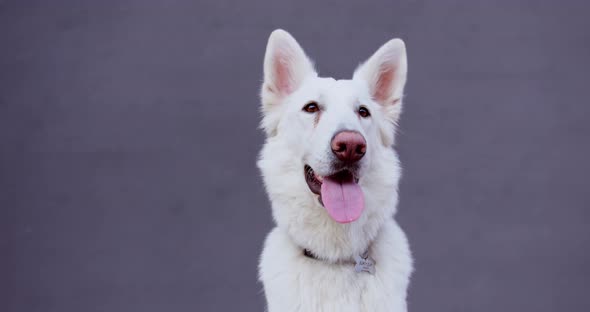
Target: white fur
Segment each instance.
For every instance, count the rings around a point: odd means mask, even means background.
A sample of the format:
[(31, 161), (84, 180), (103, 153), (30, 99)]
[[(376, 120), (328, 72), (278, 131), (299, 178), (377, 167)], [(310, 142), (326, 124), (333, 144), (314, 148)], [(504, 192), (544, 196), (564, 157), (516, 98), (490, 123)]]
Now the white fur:
[[(403, 89), (406, 79), (407, 66), (404, 42), (399, 39), (390, 40), (356, 70), (352, 80), (339, 80), (318, 77), (311, 62), (294, 38), (283, 30), (276, 30), (270, 35), (264, 62), (264, 82), (261, 91), (263, 119), (261, 125), (268, 136), (258, 162), (272, 206), (273, 217), (277, 225), (267, 237), (261, 258), (259, 272), (270, 312), (311, 311), (372, 311), (406, 311), (406, 292), (412, 268), (412, 259), (405, 235), (394, 220), (398, 198), (397, 189), (401, 172), (397, 155), (393, 149), (395, 127), (401, 111)], [(303, 167), (307, 164), (320, 176), (330, 175), (333, 156), (330, 147), (330, 140), (339, 130), (351, 130), (360, 132), (367, 140), (367, 152), (360, 162), (360, 185), (365, 196), (365, 209), (360, 218), (352, 223), (342, 224), (333, 221), (306, 184)], [(341, 263), (367, 250), (376, 263), (374, 275), (355, 272), (353, 265)], [(301, 111), (302, 107), (311, 101), (317, 102), (322, 109), (319, 116)], [(372, 112), (370, 118), (360, 118), (357, 111), (362, 104)], [(303, 255), (303, 247), (310, 250), (322, 260), (311, 259)]]

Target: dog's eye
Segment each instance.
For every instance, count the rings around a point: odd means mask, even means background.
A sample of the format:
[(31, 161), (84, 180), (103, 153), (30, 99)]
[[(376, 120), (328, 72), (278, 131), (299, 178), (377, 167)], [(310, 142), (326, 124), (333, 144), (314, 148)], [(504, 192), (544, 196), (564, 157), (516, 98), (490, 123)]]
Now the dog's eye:
[(366, 107), (362, 106), (361, 106), (358, 111), (359, 115), (364, 118), (366, 118), (370, 116), (371, 115), (369, 111)]
[(303, 107), (303, 111), (307, 112), (308, 113), (314, 113), (319, 111), (319, 105), (315, 102), (310, 102)]

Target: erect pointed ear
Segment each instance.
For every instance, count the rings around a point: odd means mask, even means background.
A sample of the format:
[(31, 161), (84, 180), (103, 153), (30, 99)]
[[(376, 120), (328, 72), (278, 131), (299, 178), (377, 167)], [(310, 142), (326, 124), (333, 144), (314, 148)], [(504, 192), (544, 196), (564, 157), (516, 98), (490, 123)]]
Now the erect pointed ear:
[(294, 38), (284, 30), (278, 29), (271, 33), (267, 45), (264, 62), (264, 81), (261, 94), (263, 105), (263, 110), (267, 110), (269, 106), (276, 105), (283, 99), (299, 88), (303, 80), (310, 75), (316, 75), (312, 62), (308, 58), (303, 50)]
[(354, 74), (353, 79), (364, 81), (368, 87), (373, 100), (382, 105), (385, 110), (388, 119), (395, 123), (399, 117), (401, 110), (401, 100), (406, 79), (407, 73), (407, 62), (405, 44), (401, 39), (392, 39), (381, 47), (363, 64), (358, 67)]

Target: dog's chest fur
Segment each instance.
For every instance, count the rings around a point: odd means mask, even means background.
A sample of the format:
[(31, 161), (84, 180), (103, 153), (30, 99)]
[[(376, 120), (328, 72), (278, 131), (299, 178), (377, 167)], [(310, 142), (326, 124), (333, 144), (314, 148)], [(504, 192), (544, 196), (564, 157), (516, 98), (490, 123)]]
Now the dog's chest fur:
[(370, 312), (388, 311), (393, 312), (406, 311), (405, 297), (408, 281), (412, 268), (412, 261), (405, 235), (393, 220), (386, 222), (369, 250), (370, 255), (375, 261), (375, 275), (363, 272), (355, 272), (353, 264), (334, 264), (306, 257), (299, 246), (295, 245), (288, 235), (281, 228), (276, 228), (268, 235), (260, 265), (260, 278), (263, 283), (268, 302), (268, 311), (303, 312), (319, 311), (328, 312)]

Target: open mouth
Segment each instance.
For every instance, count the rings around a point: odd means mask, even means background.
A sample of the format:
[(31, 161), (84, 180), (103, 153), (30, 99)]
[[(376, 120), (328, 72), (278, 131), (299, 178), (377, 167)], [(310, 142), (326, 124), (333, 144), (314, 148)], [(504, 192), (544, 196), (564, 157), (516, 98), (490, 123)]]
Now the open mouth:
[(331, 175), (322, 177), (316, 174), (310, 166), (305, 165), (304, 170), (305, 179), (311, 192), (318, 195), (320, 203), (325, 207), (329, 215), (336, 221), (340, 223), (348, 223), (354, 221), (360, 217), (365, 206), (363, 192), (361, 188), (358, 184), (359, 180), (356, 174), (356, 170), (343, 169)]

